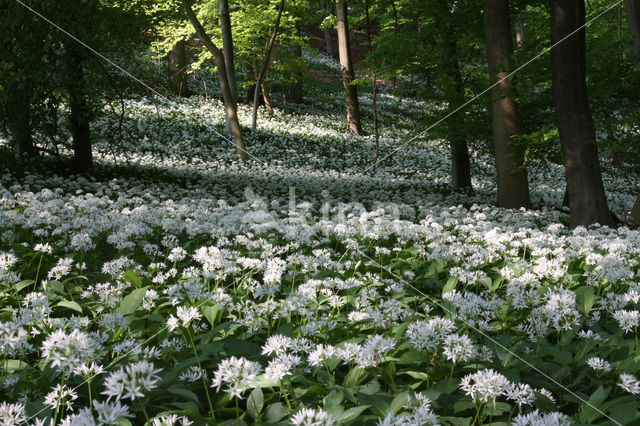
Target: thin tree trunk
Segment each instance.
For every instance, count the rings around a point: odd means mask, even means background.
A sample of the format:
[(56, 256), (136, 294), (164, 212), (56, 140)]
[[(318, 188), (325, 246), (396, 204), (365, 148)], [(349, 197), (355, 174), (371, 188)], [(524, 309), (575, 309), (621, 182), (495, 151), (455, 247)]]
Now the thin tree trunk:
[[(377, 113), (377, 84), (375, 68), (371, 65), (370, 69), (372, 81), (372, 104), (374, 125), (375, 145), (375, 153), (374, 164), (371, 172), (374, 173), (378, 162), (379, 154), (379, 129)], [(373, 50), (369, 14), (369, 1), (365, 0), (365, 11), (367, 35), (369, 50), (371, 53)]]
[(515, 22), (514, 27), (516, 38), (516, 46), (519, 51), (523, 48), (525, 39), (524, 23), (522, 21), (518, 20), (519, 21)]
[[(230, 19), (228, 0), (219, 0), (218, 3), (219, 9), (220, 23), (222, 35), (223, 51), (228, 81), (232, 98), (237, 111), (237, 105), (238, 97), (233, 46), (232, 29)], [(226, 114), (226, 124), (225, 129), (227, 133), (232, 134), (230, 117)]]
[(636, 38), (633, 50), (635, 54), (640, 54), (640, 0), (625, 0), (625, 4), (630, 34)]
[(249, 158), (243, 138), (237, 114), (236, 105), (233, 100), (233, 96), (230, 89), (224, 56), (222, 51), (215, 45), (202, 26), (197, 17), (191, 8), (188, 0), (182, 0), (182, 5), (187, 16), (195, 30), (198, 37), (214, 57), (217, 69), (225, 106), (225, 110), (230, 120), (232, 133), (237, 152), (242, 162), (246, 162)]
[(187, 86), (187, 72), (186, 65), (185, 44), (185, 40), (179, 40), (173, 47), (169, 57), (170, 85), (172, 91), (180, 97), (189, 97), (191, 94)]
[(342, 78), (345, 91), (345, 95), (347, 115), (347, 127), (350, 132), (359, 135), (362, 133), (357, 88), (358, 87), (350, 83), (355, 79), (349, 37), (349, 30), (346, 0), (336, 0), (336, 7), (337, 27), (339, 52), (342, 74)]
[(509, 60), (513, 52), (511, 28), (509, 16), (509, 0), (483, 0), (484, 20), (489, 70), (489, 76), (491, 84), (498, 83), (491, 89), (491, 109), (494, 145), (498, 180), (498, 206), (508, 208), (531, 207), (527, 174), (524, 164), (523, 151), (512, 145), (512, 136), (520, 133), (519, 117), (516, 104), (513, 98), (513, 91), (512, 83), (505, 78), (509, 72)]
[(585, 7), (584, 0), (551, 0), (551, 44), (560, 43), (551, 50), (552, 82), (552, 90), (560, 139), (562, 146), (569, 201), (571, 227), (586, 226), (596, 223), (603, 225), (614, 226), (613, 218), (607, 205), (597, 150), (594, 124), (588, 102), (585, 65), (585, 32), (584, 27), (567, 39), (562, 40), (585, 23)]
[(270, 99), (269, 90), (264, 80), (261, 83), (261, 89), (264, 102), (266, 108), (270, 116), (274, 116), (274, 112)]
[[(327, 28), (323, 30), (324, 41), (325, 45), (325, 50), (328, 56), (334, 57), (334, 53), (333, 49), (332, 44), (331, 30)], [(325, 4), (324, 0), (321, 0), (320, 3), (319, 7), (320, 11), (325, 11)]]
[[(464, 115), (460, 115), (454, 119), (447, 119), (447, 126), (450, 142), (451, 164), (451, 179), (452, 187), (456, 190), (464, 189), (468, 190), (472, 189), (469, 152), (465, 134), (461, 131), (464, 127)], [(449, 40), (444, 42), (443, 58), (444, 68), (444, 72), (446, 73), (449, 86), (447, 92), (449, 100), (449, 110), (452, 111), (464, 103), (465, 99), (463, 82), (460, 69), (455, 38), (451, 37)]]
[(263, 63), (257, 77), (256, 86), (254, 94), (254, 100), (252, 120), (251, 130), (255, 132), (257, 121), (258, 98), (264, 76), (269, 65), (271, 53), (277, 35), (285, 2), (285, 0), (281, 0), (279, 7), (274, 29), (267, 46)]
[(74, 171), (81, 173), (85, 173), (89, 172), (93, 169), (92, 154), (92, 143), (90, 129), (91, 111), (86, 99), (85, 84), (82, 55), (71, 43), (65, 46), (65, 56), (67, 71), (67, 89), (69, 100), (70, 117), (69, 121), (71, 129), (74, 156), (72, 163)]
[[(302, 48), (300, 44), (295, 44), (292, 49), (292, 54), (296, 59), (294, 70), (291, 76), (293, 81), (288, 84), (285, 94), (285, 102), (296, 103), (302, 103), (303, 91), (303, 74), (300, 68), (300, 64), (298, 61), (302, 61)], [(300, 28), (296, 25), (296, 33), (300, 35)]]
[(630, 213), (630, 217), (627, 224), (632, 228), (634, 229), (640, 227), (640, 193), (637, 197), (633, 207)]
[(22, 93), (21, 96), (16, 96), (15, 101), (12, 106), (7, 112), (8, 116), (7, 124), (15, 151), (19, 155), (25, 157), (31, 157), (37, 154), (36, 152), (32, 137), (31, 116), (31, 97), (25, 93)]

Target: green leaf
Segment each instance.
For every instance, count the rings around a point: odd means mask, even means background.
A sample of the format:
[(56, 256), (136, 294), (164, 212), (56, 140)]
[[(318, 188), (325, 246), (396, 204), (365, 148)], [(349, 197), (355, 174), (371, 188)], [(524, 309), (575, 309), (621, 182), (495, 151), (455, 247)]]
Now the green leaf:
[(144, 287), (133, 290), (131, 293), (124, 297), (119, 306), (115, 312), (123, 315), (128, 315), (133, 314), (142, 303), (142, 301), (148, 287)]
[(186, 399), (196, 403), (199, 404), (200, 402), (196, 394), (193, 392), (189, 390), (181, 388), (169, 387), (166, 390), (170, 393), (174, 395), (182, 396)]
[(218, 304), (211, 306), (203, 306), (200, 308), (202, 313), (212, 326), (216, 326), (222, 316), (222, 312)]
[(404, 406), (407, 402), (409, 398), (409, 391), (404, 391), (396, 396), (392, 401), (390, 405), (390, 412), (394, 414), (398, 413)]
[(11, 373), (21, 370), (29, 366), (28, 365), (28, 364), (20, 360), (10, 359), (6, 360), (3, 360), (0, 364), (2, 366), (2, 370)]
[(369, 405), (363, 405), (348, 409), (343, 412), (336, 419), (337, 422), (348, 422), (357, 418), (362, 412), (370, 407)]
[(455, 289), (456, 286), (458, 281), (458, 277), (450, 277), (443, 288), (442, 293), (443, 294), (447, 293)]
[(15, 291), (18, 292), (25, 288), (35, 284), (35, 281), (33, 280), (24, 280), (15, 284), (14, 287)]
[(338, 405), (343, 401), (344, 397), (344, 392), (340, 390), (336, 391), (337, 390), (332, 390), (324, 399), (324, 407), (333, 407)]
[(45, 284), (45, 290), (49, 293), (53, 293), (61, 295), (64, 295), (65, 293), (63, 284), (61, 282), (54, 280), (50, 281)]
[(355, 387), (359, 385), (367, 376), (367, 370), (357, 367), (349, 371), (345, 377), (343, 382), (343, 386), (348, 387)]
[(64, 299), (55, 305), (57, 307), (61, 307), (73, 310), (77, 312), (82, 313), (82, 308), (77, 302)]
[(594, 286), (582, 286), (573, 291), (576, 293), (577, 299), (577, 304), (578, 308), (583, 315), (588, 315), (594, 303), (595, 296), (594, 293)]
[(247, 410), (252, 417), (256, 420), (260, 420), (260, 414), (263, 408), (264, 404), (264, 396), (262, 391), (260, 387), (256, 387), (251, 393), (247, 401)]
[(275, 423), (287, 416), (289, 412), (287, 408), (281, 403), (277, 402), (278, 403), (270, 404), (267, 408), (265, 414), (266, 421), (270, 423)]
[(391, 396), (380, 394), (369, 395), (365, 394), (358, 394), (358, 401), (363, 405), (367, 405), (371, 407), (376, 413), (382, 416), (386, 416), (389, 411), (391, 400)]
[(139, 288), (140, 287), (142, 286), (142, 281), (141, 279), (135, 272), (131, 271), (127, 271), (123, 273), (123, 279), (128, 282)]

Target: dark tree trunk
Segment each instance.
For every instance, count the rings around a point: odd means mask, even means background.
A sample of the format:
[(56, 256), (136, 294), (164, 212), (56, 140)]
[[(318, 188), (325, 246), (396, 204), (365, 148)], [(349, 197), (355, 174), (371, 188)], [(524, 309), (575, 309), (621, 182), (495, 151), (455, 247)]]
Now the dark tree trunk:
[(596, 142), (594, 125), (588, 102), (585, 66), (585, 29), (581, 29), (567, 39), (562, 40), (585, 23), (585, 7), (584, 0), (551, 0), (551, 44), (560, 43), (551, 50), (552, 80), (552, 90), (560, 138), (562, 146), (570, 211), (570, 223), (572, 228), (582, 225), (586, 226), (596, 223), (603, 225), (614, 226), (613, 218), (608, 208), (601, 173)]
[(246, 162), (249, 158), (244, 141), (237, 114), (237, 105), (234, 101), (233, 96), (230, 89), (224, 56), (222, 51), (215, 45), (204, 29), (191, 8), (188, 0), (182, 0), (182, 6), (198, 37), (214, 57), (218, 72), (218, 76), (224, 100), (225, 108), (226, 113), (230, 120), (232, 133), (237, 152), (242, 162)]
[(261, 91), (265, 106), (270, 116), (274, 116), (274, 112), (273, 107), (271, 103), (269, 89), (266, 84), (264, 80), (261, 83)]
[(640, 54), (640, 0), (625, 0), (625, 5), (627, 13), (627, 19), (628, 21), (630, 34), (636, 38), (633, 50), (635, 54)]
[(90, 172), (93, 168), (92, 155), (92, 143), (90, 130), (91, 110), (88, 104), (87, 99), (83, 67), (83, 60), (82, 53), (78, 51), (76, 47), (68, 43), (65, 47), (65, 56), (67, 71), (67, 89), (69, 100), (70, 117), (69, 122), (71, 129), (74, 155), (72, 164), (75, 172), (82, 173)]
[[(327, 28), (323, 30), (323, 34), (325, 46), (325, 50), (328, 56), (334, 57), (334, 53), (332, 43), (331, 30)], [(324, 0), (321, 0), (320, 3), (319, 7), (320, 11), (325, 11), (325, 4)]]
[[(451, 182), (454, 189), (459, 190), (463, 189), (472, 190), (470, 167), (470, 158), (465, 134), (463, 130), (464, 126), (463, 121), (465, 116), (461, 114), (454, 119), (450, 117), (447, 121), (447, 125), (450, 142), (451, 164)], [(458, 60), (457, 47), (454, 37), (448, 40), (444, 42), (443, 60), (449, 86), (447, 92), (449, 100), (449, 110), (452, 111), (457, 108), (465, 102), (464, 88)]]
[(357, 88), (358, 87), (350, 83), (355, 79), (351, 51), (349, 36), (349, 30), (346, 0), (336, 0), (336, 12), (337, 22), (338, 44), (342, 74), (342, 78), (345, 91), (348, 130), (352, 133), (359, 135), (362, 133)]
[[(279, 7), (274, 29), (267, 46), (263, 62), (258, 74), (254, 96), (254, 102), (252, 118), (251, 130), (255, 132), (257, 121), (257, 115), (259, 91), (263, 88), (262, 84), (264, 76), (269, 65), (272, 49), (277, 36), (284, 6), (286, 0), (281, 0)], [(265, 104), (268, 105), (271, 115), (273, 110), (268, 102), (268, 97), (265, 97)]]
[(32, 137), (31, 116), (31, 98), (24, 92), (21, 97), (14, 97), (15, 101), (12, 106), (8, 111), (8, 125), (13, 146), (17, 154), (21, 156), (28, 157), (36, 155), (36, 152)]
[(187, 85), (187, 70), (185, 50), (185, 41), (180, 39), (174, 46), (169, 56), (170, 85), (173, 92), (180, 97), (189, 97), (191, 94)]
[[(295, 70), (292, 75), (293, 81), (289, 83), (286, 90), (285, 95), (286, 102), (293, 103), (303, 103), (303, 85), (302, 80), (303, 76), (301, 71), (299, 70), (299, 66), (296, 62)], [(299, 45), (295, 45), (292, 50), (292, 54), (297, 60), (301, 60), (302, 56), (302, 47)]]
[(637, 197), (633, 207), (630, 213), (630, 217), (631, 216), (627, 222), (628, 226), (634, 229), (640, 227), (640, 193)]
[(509, 61), (513, 52), (513, 48), (508, 0), (483, 0), (484, 21), (487, 49), (490, 82), (495, 85), (491, 90), (491, 109), (494, 145), (498, 180), (498, 206), (508, 208), (531, 207), (527, 174), (524, 164), (523, 151), (512, 145), (512, 136), (520, 133), (519, 117), (516, 104), (513, 98), (513, 89), (512, 84), (506, 77), (510, 71)]
[[(221, 32), (222, 32), (223, 53), (226, 69), (228, 82), (233, 102), (237, 109), (238, 96), (233, 45), (232, 33), (228, 0), (218, 0), (219, 11)], [(231, 120), (227, 113), (226, 118), (226, 124), (225, 129), (229, 134), (233, 134), (231, 127)]]

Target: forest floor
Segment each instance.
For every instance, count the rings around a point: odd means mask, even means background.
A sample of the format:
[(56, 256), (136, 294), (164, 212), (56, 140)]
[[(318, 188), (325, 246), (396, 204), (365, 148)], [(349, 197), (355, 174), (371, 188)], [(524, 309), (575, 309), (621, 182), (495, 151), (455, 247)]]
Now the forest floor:
[[(35, 419), (62, 419), (70, 424), (171, 424), (178, 419), (203, 424), (442, 424), (627, 424), (638, 419), (640, 385), (639, 304), (640, 234), (625, 228), (567, 229), (567, 215), (551, 208), (560, 204), (565, 190), (562, 167), (532, 160), (528, 166), (534, 211), (495, 208), (495, 171), (481, 134), (472, 144), (474, 194), (451, 192), (447, 143), (419, 133), (442, 114), (441, 106), (398, 94), (383, 85), (378, 102), (381, 125), (381, 160), (373, 173), (374, 137), (346, 134), (341, 83), (327, 80), (306, 83), (303, 105), (285, 104), (274, 94), (275, 116), (260, 111), (256, 133), (248, 131), (251, 109), (241, 105), (239, 113), (252, 161), (241, 165), (224, 130), (224, 110), (218, 100), (199, 95), (186, 99), (133, 98), (126, 101), (125, 131), (119, 131), (116, 119), (107, 113), (94, 123), (96, 172), (91, 178), (66, 174), (48, 158), (27, 164), (11, 161), (0, 178), (0, 371), (0, 420), (34, 423)], [(631, 208), (637, 191), (634, 175), (607, 169), (603, 178), (612, 210), (620, 217)], [(320, 53), (304, 53), (315, 72), (337, 75), (340, 65)], [(372, 135), (371, 96), (363, 90), (360, 97), (366, 134)], [(212, 75), (200, 74), (191, 81), (193, 91), (215, 86)]]

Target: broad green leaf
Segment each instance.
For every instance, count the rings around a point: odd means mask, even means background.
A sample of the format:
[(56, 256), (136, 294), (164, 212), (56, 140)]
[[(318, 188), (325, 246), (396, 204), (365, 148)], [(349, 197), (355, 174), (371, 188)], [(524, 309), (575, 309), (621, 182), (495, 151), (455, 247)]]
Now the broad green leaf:
[(15, 284), (14, 287), (15, 291), (18, 292), (25, 288), (35, 284), (35, 281), (33, 280), (24, 280)]
[(336, 420), (338, 422), (342, 422), (346, 423), (355, 419), (365, 410), (371, 406), (367, 405), (362, 405), (345, 410)]
[(82, 308), (77, 302), (64, 299), (54, 306), (61, 307), (73, 310), (79, 313), (83, 313)]
[(409, 391), (404, 391), (396, 396), (392, 401), (390, 405), (390, 412), (394, 414), (398, 413), (404, 406), (407, 402), (409, 398)]
[(281, 420), (290, 413), (288, 410), (282, 403), (278, 402), (273, 404), (269, 404), (265, 412), (265, 418), (267, 422), (271, 423), (275, 423)]
[(333, 407), (338, 405), (343, 401), (344, 397), (344, 392), (340, 390), (332, 390), (324, 399), (324, 407)]
[(124, 297), (119, 306), (115, 312), (123, 315), (128, 315), (133, 314), (142, 303), (143, 298), (146, 292), (148, 287), (144, 287), (133, 290), (131, 293)]
[(252, 417), (256, 420), (260, 420), (260, 414), (263, 408), (264, 404), (264, 396), (262, 391), (260, 387), (256, 387), (251, 393), (247, 401), (247, 410)]
[(220, 319), (222, 311), (220, 309), (218, 304), (211, 306), (210, 305), (202, 306), (200, 309), (202, 313), (212, 326), (216, 326), (216, 325)]
[(577, 304), (578, 308), (583, 315), (588, 315), (594, 303), (595, 298), (594, 291), (595, 290), (593, 286), (586, 285), (578, 288), (574, 291), (577, 297)]
[(12, 359), (8, 359), (0, 362), (1, 367), (2, 365), (2, 370), (11, 373), (21, 370), (29, 366), (24, 361)]
[(142, 281), (141, 279), (135, 272), (131, 271), (127, 271), (123, 273), (123, 279), (128, 282), (132, 284), (136, 287), (142, 287)]
[(456, 287), (458, 281), (458, 277), (450, 277), (447, 281), (445, 285), (442, 290), (442, 294), (444, 294), (454, 290)]

